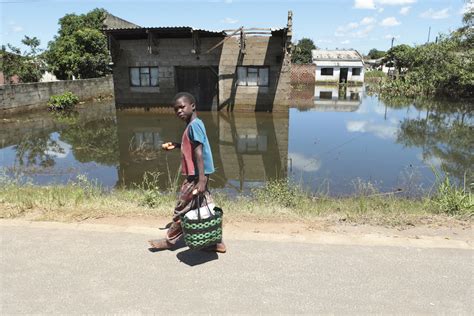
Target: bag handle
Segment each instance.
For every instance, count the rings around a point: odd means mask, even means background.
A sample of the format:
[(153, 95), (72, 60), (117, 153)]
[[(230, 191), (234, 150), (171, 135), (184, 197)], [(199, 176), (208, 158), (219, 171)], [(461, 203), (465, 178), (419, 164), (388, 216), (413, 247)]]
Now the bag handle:
[(212, 215), (211, 211), (208, 204), (207, 199), (204, 193), (199, 193), (201, 194), (197, 194), (195, 198), (197, 203), (196, 204), (197, 208), (198, 220), (201, 221), (201, 216), (200, 211), (201, 205), (199, 198), (203, 198), (203, 200), (201, 200), (201, 203), (204, 199), (205, 200), (206, 204), (206, 206), (208, 209), (210, 215)]

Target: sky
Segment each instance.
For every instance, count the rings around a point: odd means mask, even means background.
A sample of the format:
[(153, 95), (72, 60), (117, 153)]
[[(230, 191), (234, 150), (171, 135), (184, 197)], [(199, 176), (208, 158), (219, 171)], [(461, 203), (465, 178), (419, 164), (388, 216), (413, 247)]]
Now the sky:
[(235, 29), (241, 26), (248, 27), (286, 27), (288, 10), (293, 11), (293, 42), (303, 38), (311, 38), (318, 47), (324, 49), (356, 49), (365, 55), (372, 48), (388, 50), (394, 37), (394, 44), (422, 44), (427, 41), (430, 27), (430, 40), (434, 41), (439, 33), (449, 33), (462, 25), (462, 13), (468, 8), (473, 8), (474, 1), (452, 0), (290, 0), (283, 1), (251, 0), (210, 0), (206, 1), (178, 0), (126, 0), (0, 0), (0, 13), (1, 19), (0, 42), (3, 46), (8, 43), (26, 49), (20, 42), (25, 35), (38, 37), (41, 42), (40, 47), (44, 49), (57, 33), (59, 19), (67, 13), (83, 14), (95, 8), (102, 8), (119, 17), (144, 27), (175, 26), (187, 26), (211, 30)]

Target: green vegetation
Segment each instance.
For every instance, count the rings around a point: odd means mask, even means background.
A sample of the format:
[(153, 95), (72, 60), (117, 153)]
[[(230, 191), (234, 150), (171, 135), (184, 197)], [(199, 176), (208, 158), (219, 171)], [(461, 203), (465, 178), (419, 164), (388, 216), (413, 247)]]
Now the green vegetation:
[(312, 57), (311, 50), (316, 49), (316, 47), (311, 39), (307, 38), (302, 38), (304, 39), (299, 40), (297, 44), (294, 47), (292, 54), (292, 63), (299, 64), (305, 64), (312, 63)]
[(386, 53), (385, 51), (380, 51), (374, 48), (370, 50), (367, 56), (368, 57), (371, 59), (378, 59), (383, 57), (387, 54)]
[(24, 83), (33, 82), (38, 82), (41, 78), (44, 72), (44, 61), (42, 55), (40, 54), (41, 50), (38, 48), (40, 44), (40, 40), (35, 37), (29, 37), (25, 35), (22, 43), (30, 49), (22, 53), (20, 49), (9, 44), (5, 45), (2, 45), (0, 52), (0, 68), (3, 72), (6, 82), (10, 81), (14, 76), (18, 76), (19, 81)]
[(45, 55), (49, 66), (58, 79), (62, 80), (75, 78), (82, 79), (100, 77), (109, 73), (108, 67), (109, 59), (106, 37), (101, 31), (107, 11), (103, 9), (95, 9), (83, 15), (67, 14), (59, 20), (60, 29), (57, 36), (48, 45), (48, 49)]
[(48, 106), (49, 110), (54, 111), (60, 111), (69, 110), (73, 109), (75, 105), (79, 102), (79, 97), (74, 94), (73, 93), (68, 91), (60, 95), (55, 95), (51, 96), (49, 101), (48, 102)]
[(364, 77), (365, 78), (386, 78), (387, 76), (383, 71), (377, 70), (373, 70), (365, 72)]
[[(466, 193), (466, 188), (460, 188), (452, 185), (448, 175), (441, 176), (439, 172), (435, 168), (434, 170), (437, 180), (437, 193), (433, 200), (434, 204), (437, 206), (439, 211), (451, 215), (465, 214), (466, 215), (472, 217), (474, 216), (474, 200), (471, 194)], [(474, 182), (469, 185), (474, 187)]]
[(115, 120), (111, 118), (104, 118), (84, 124), (72, 124), (60, 132), (60, 140), (61, 140), (71, 145), (75, 159), (81, 163), (94, 162), (110, 166), (119, 166), (119, 149), (117, 132), (117, 125)]
[[(439, 167), (453, 179), (457, 179), (460, 184), (466, 181), (470, 183), (474, 182), (474, 178), (472, 166), (474, 166), (474, 136), (472, 124), (473, 113), (471, 101), (455, 102), (438, 102), (431, 100), (418, 100), (414, 103), (414, 107), (422, 113), (419, 117), (406, 118), (401, 121), (396, 140), (398, 143), (406, 147), (422, 148), (422, 156), (424, 161), (432, 161), (439, 162)], [(406, 99), (393, 99), (383, 99), (384, 103), (391, 107), (406, 107)]]
[[(309, 194), (296, 185), (279, 180), (269, 182), (266, 186), (254, 190), (252, 196), (243, 196), (233, 199), (220, 194), (214, 194), (215, 202), (226, 211), (226, 221), (239, 220), (327, 220), (395, 226), (411, 225), (422, 222), (428, 218), (432, 220), (452, 217), (462, 221), (470, 221), (473, 216), (473, 200), (471, 194), (454, 186), (448, 181), (443, 181), (434, 196), (421, 199), (411, 199), (397, 196), (393, 193), (379, 193), (372, 184), (356, 184), (360, 190), (355, 197), (332, 198), (322, 194)], [(157, 175), (150, 174), (142, 185), (130, 190), (118, 189), (106, 192), (97, 183), (79, 175), (76, 180), (64, 185), (36, 186), (28, 182), (16, 180), (5, 176), (0, 176), (0, 218), (28, 217), (29, 219), (42, 220), (76, 221), (91, 218), (132, 216), (168, 216), (175, 205), (175, 188), (159, 193), (153, 185), (153, 181), (157, 181)]]
[(379, 95), (400, 96), (415, 98), (422, 96), (448, 96), (454, 98), (474, 98), (474, 40), (473, 15), (472, 10), (465, 14), (463, 20), (464, 26), (448, 35), (440, 35), (436, 42), (412, 47), (407, 45), (399, 45), (392, 48), (386, 53), (386, 61), (396, 68), (395, 78), (382, 81), (378, 89)]

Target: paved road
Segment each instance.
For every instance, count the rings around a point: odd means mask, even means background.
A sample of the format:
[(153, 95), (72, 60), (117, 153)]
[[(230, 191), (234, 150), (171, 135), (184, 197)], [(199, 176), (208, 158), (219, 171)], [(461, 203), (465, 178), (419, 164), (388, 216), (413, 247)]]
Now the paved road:
[(157, 313), (161, 314), (204, 313), (208, 314), (235, 313), (253, 314), (272, 313), (329, 313), (344, 314), (389, 313), (470, 314), (474, 313), (473, 294), (473, 249), (426, 248), (390, 246), (344, 245), (268, 241), (226, 240), (229, 250), (227, 254), (213, 254), (189, 251), (185, 248), (172, 251), (150, 253), (146, 245), (148, 234), (122, 232), (89, 231), (79, 230), (74, 226), (48, 227), (12, 225), (2, 223), (1, 228), (1, 314), (38, 313), (46, 314), (119, 313)]

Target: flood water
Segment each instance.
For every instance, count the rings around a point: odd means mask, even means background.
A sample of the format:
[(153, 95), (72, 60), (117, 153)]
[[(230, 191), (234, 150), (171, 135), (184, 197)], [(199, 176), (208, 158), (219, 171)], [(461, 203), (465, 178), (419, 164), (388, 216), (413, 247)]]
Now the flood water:
[[(435, 178), (432, 167), (445, 169), (456, 182), (471, 181), (474, 162), (474, 133), (473, 104), (468, 102), (456, 103), (429, 101), (413, 104), (394, 101), (384, 103), (373, 96), (366, 95), (362, 88), (340, 91), (326, 87), (311, 87), (313, 95), (307, 101), (291, 104), (288, 113), (256, 113), (200, 112), (199, 117), (205, 122), (217, 172), (211, 176), (211, 189), (234, 195), (262, 185), (267, 180), (288, 178), (313, 192), (321, 192), (336, 196), (356, 193), (374, 187), (381, 192), (401, 191), (409, 195), (418, 195), (430, 190)], [(75, 180), (78, 175), (84, 175), (107, 188), (128, 187), (141, 183), (146, 172), (159, 172), (159, 188), (166, 191), (179, 172), (180, 152), (162, 152), (161, 143), (168, 141), (179, 141), (185, 125), (170, 112), (116, 111), (113, 101), (81, 105), (76, 114), (66, 117), (53, 115), (47, 111), (6, 117), (0, 120), (0, 167), (8, 176), (25, 177), (36, 184), (64, 183)]]

